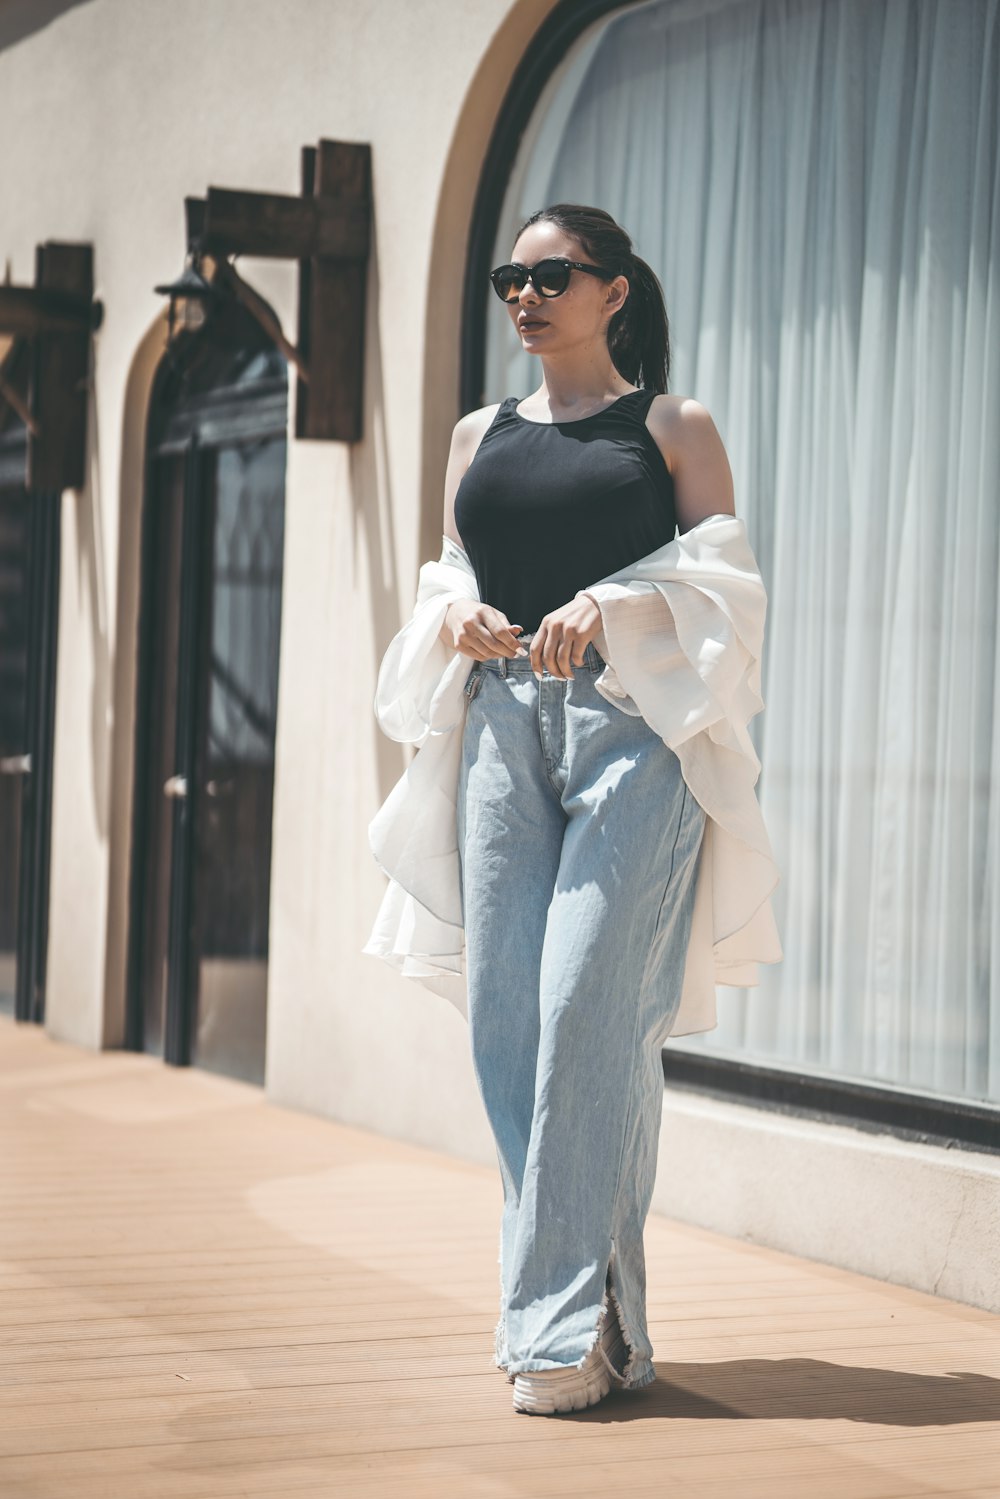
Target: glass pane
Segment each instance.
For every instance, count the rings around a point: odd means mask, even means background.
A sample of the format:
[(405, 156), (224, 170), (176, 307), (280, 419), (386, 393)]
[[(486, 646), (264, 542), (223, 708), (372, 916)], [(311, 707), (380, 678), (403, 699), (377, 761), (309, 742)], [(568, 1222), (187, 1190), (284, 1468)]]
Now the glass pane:
[(253, 1083), (264, 1081), (271, 834), (280, 629), (286, 442), (277, 440), (221, 449), (213, 458), (211, 573), (207, 588), (203, 700), (199, 714), (197, 817), (193, 905), (199, 967), (192, 1061)]
[(210, 402), (224, 392), (228, 395), (239, 393), (251, 398), (263, 383), (283, 383), (288, 378), (285, 359), (255, 321), (240, 306), (227, 306), (213, 314), (210, 328), (182, 336), (173, 350), (158, 393), (158, 406), (154, 416), (153, 439), (177, 407), (190, 412), (206, 399)]
[[(513, 231), (530, 211), (560, 201), (599, 204), (620, 220), (662, 281), (671, 319), (672, 391), (704, 402), (724, 437), (734, 471), (737, 501), (769, 592), (762, 713), (749, 727), (763, 766), (757, 790), (782, 878), (773, 901), (786, 961), (761, 969), (759, 989), (721, 989), (718, 1030), (673, 1043), (962, 1098), (1000, 1102), (1000, 666), (997, 602), (1000, 579), (1000, 247), (995, 229), (1000, 198), (1000, 37), (996, 2), (757, 0), (699, 6), (657, 0), (592, 29), (565, 63), (525, 136), (502, 214), (496, 261), (509, 258)], [(537, 382), (537, 365), (514, 348), (508, 316), (484, 285), (489, 334), (487, 401), (525, 392)]]
[(0, 756), (7, 764), (0, 772), (0, 1013), (13, 1014), (16, 990), (16, 960), (24, 775), (17, 770), (16, 760), (27, 751), (27, 499), (22, 489), (0, 489)]

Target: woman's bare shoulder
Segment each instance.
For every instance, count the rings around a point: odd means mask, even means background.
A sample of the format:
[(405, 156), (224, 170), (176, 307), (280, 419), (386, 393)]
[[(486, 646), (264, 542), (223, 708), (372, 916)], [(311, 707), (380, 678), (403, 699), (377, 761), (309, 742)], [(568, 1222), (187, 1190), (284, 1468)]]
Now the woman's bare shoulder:
[(500, 408), (500, 402), (471, 411), (462, 417), (454, 426), (444, 485), (443, 533), (461, 545), (461, 538), (457, 530), (454, 515), (455, 498), (461, 480), (473, 459), (482, 439)]
[(708, 409), (694, 397), (660, 394), (651, 402), (647, 416), (647, 425), (661, 452), (674, 481), (675, 505), (680, 531), (685, 531), (710, 514), (735, 514), (732, 472), (721, 436)]
[(454, 427), (453, 436), (453, 447), (461, 452), (468, 462), (499, 411), (501, 403), (499, 402), (473, 410), (461, 417)]
[(709, 410), (694, 397), (671, 394), (657, 394), (650, 404), (647, 416), (647, 424), (654, 436), (668, 446), (683, 449), (710, 439), (712, 435), (719, 436)]

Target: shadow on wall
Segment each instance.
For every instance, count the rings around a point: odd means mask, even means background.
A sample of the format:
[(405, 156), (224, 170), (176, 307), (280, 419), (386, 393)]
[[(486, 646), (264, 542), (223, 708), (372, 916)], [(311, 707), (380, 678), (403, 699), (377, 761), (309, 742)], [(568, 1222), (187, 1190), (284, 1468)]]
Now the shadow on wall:
[[(453, 133), (444, 169), (428, 265), (433, 267), (436, 286), (453, 288), (453, 305), (458, 307), (465, 274), (472, 211), (486, 152), (504, 99), (517, 68), (531, 48), (532, 39), (560, 0), (517, 0), (495, 33), (467, 90)], [(443, 486), (452, 429), (460, 414), (461, 334), (456, 321), (453, 334), (442, 338), (439, 306), (428, 288), (426, 312), (420, 486), (420, 560), (441, 555)], [(483, 307), (487, 308), (487, 287), (483, 287)]]
[(84, 489), (64, 495), (63, 504), (72, 503), (76, 508), (76, 586), (81, 616), (89, 616), (91, 644), (92, 686), (89, 694), (91, 787), (95, 826), (102, 841), (108, 836), (110, 814), (109, 753), (109, 724), (112, 710), (111, 693), (112, 658), (106, 568), (106, 518), (104, 514), (99, 429), (96, 413), (97, 367), (100, 350), (98, 339), (92, 339), (89, 384), (90, 398), (87, 404), (87, 479)]
[[(377, 224), (373, 225), (367, 289), (364, 389), (365, 441), (350, 446), (351, 541), (354, 558), (358, 557), (363, 536), (368, 562), (372, 628), (366, 633), (374, 654), (373, 676), (391, 640), (411, 613), (416, 579), (401, 590), (396, 567), (396, 544), (393, 501), (387, 439), (380, 313)], [(407, 751), (383, 735), (372, 711), (367, 724), (376, 771), (377, 805), (381, 804), (405, 769)], [(355, 641), (364, 639), (360, 631)]]
[(29, 36), (43, 29), (69, 11), (91, 0), (7, 0), (0, 13), (0, 50), (14, 45)]

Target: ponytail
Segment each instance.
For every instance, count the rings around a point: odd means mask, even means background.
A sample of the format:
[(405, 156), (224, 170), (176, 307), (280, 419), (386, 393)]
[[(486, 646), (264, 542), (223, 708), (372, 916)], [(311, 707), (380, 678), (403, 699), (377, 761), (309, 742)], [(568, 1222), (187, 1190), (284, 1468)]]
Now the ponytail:
[(629, 294), (623, 307), (612, 318), (608, 326), (608, 347), (613, 363), (626, 380), (661, 394), (667, 392), (670, 366), (669, 323), (661, 284), (650, 266), (633, 252), (631, 238), (605, 210), (574, 204), (556, 204), (533, 214), (520, 228), (515, 238), (536, 222), (550, 222), (576, 240), (595, 263), (608, 269), (614, 276), (623, 275), (629, 280)]
[(625, 270), (631, 288), (625, 304), (612, 319), (608, 328), (608, 344), (612, 360), (622, 375), (633, 383), (664, 394), (668, 387), (670, 350), (668, 321), (661, 284), (650, 266), (638, 256), (631, 255), (631, 271)]

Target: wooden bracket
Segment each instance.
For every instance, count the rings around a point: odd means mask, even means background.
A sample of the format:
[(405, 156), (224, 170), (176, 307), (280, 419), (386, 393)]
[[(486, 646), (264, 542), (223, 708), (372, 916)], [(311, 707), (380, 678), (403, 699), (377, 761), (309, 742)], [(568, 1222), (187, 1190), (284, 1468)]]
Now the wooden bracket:
[[(15, 335), (16, 341), (0, 374), (0, 395), (28, 429), (26, 489), (33, 492), (80, 488), (84, 486), (90, 344), (93, 330), (100, 325), (103, 305), (93, 300), (93, 254), (91, 245), (49, 242), (36, 247), (35, 287), (0, 286), (0, 332)], [(14, 364), (13, 354), (22, 340), (27, 341), (30, 357), (26, 392), (7, 374)]]
[(7, 413), (12, 414), (28, 431), (37, 434), (38, 428), (28, 404), (27, 340), (14, 337), (0, 365), (0, 435), (4, 432), (10, 422)]
[[(185, 199), (189, 247), (209, 254), (218, 262), (218, 278), (260, 322), (297, 371), (295, 430), (297, 438), (354, 442), (362, 437), (366, 276), (371, 240), (371, 151), (368, 145), (322, 140), (317, 147), (302, 148), (302, 193), (300, 197), (209, 187), (204, 199)], [(228, 256), (242, 255), (299, 260), (297, 347), (285, 338), (266, 304), (228, 262)]]
[[(357, 441), (362, 437), (366, 283), (369, 241), (366, 229), (363, 256), (330, 254), (322, 244), (300, 259), (298, 342), (310, 372), (309, 385), (297, 382), (295, 436), (307, 439)], [(302, 154), (302, 196), (321, 205), (352, 205), (352, 217), (363, 216), (367, 227), (371, 214), (371, 152), (368, 146), (322, 140), (317, 148), (305, 147)]]
[(280, 350), (288, 362), (295, 366), (300, 379), (308, 382), (308, 372), (300, 352), (285, 336), (279, 320), (270, 305), (242, 277), (228, 260), (222, 259), (216, 262), (216, 269), (213, 276), (213, 285), (225, 286), (243, 307), (250, 313)]

